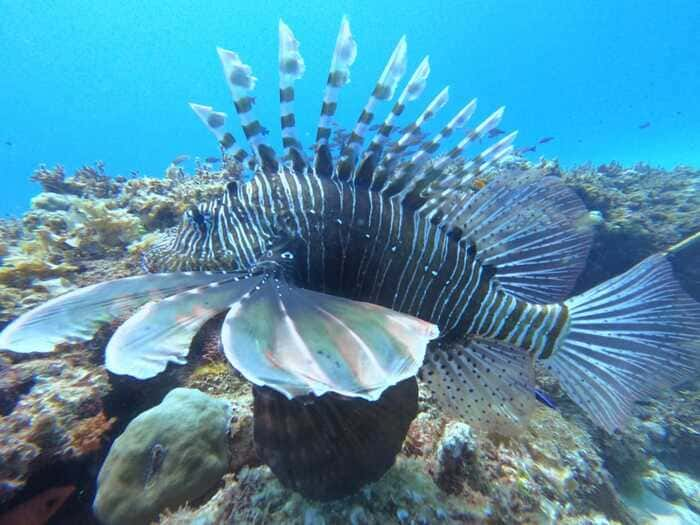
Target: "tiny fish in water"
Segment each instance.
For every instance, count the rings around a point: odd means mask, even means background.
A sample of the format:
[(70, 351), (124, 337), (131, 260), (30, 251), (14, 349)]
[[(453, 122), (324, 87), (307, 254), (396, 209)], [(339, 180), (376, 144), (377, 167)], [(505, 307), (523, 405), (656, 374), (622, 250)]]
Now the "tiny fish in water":
[(221, 162), (221, 158), (219, 157), (212, 156), (210, 157), (205, 158), (205, 162), (207, 163), (214, 164)]
[[(177, 228), (164, 234), (143, 256), (144, 275), (108, 281), (67, 293), (22, 314), (0, 332), (0, 349), (21, 353), (52, 352), (57, 344), (88, 340), (104, 323), (127, 319), (114, 331), (105, 348), (105, 367), (111, 372), (146, 380), (187, 361), (192, 340), (207, 322), (221, 313), (220, 345), (227, 360), (252, 385), (255, 450), (283, 484), (314, 500), (344, 498), (381, 477), (394, 462), (418, 408), (418, 379), (422, 380), (441, 412), (481, 429), (505, 435), (520, 431), (538, 402), (548, 402), (534, 384), (536, 362), (551, 371), (563, 390), (598, 426), (611, 433), (623, 427), (636, 401), (696, 373), (700, 342), (700, 304), (685, 293), (673, 273), (671, 258), (700, 242), (700, 232), (585, 292), (570, 295), (586, 263), (593, 239), (593, 225), (582, 199), (559, 178), (541, 170), (502, 167), (476, 192), (473, 185), (511, 153), (517, 132), (509, 133), (475, 155), (465, 153), (503, 121), (504, 106), (467, 125), (476, 110), (476, 99), (468, 101), (433, 134), (424, 130), (448, 103), (447, 87), (426, 103), (419, 103), (431, 69), (425, 57), (402, 86), (408, 63), (406, 38), (400, 39), (338, 154), (331, 150), (339, 92), (348, 81), (358, 50), (347, 19), (343, 17), (325, 87), (312, 153), (307, 155), (296, 127), (293, 86), (306, 69), (298, 41), (284, 21), (279, 23), (281, 149), (275, 150), (249, 103), (257, 79), (238, 53), (217, 49), (249, 149), (224, 141), (237, 160), (250, 162), (250, 178), (229, 182), (218, 196), (187, 208)], [(381, 132), (395, 125), (409, 104), (423, 107), (397, 140)], [(190, 105), (221, 145), (223, 131), (208, 124), (211, 106)], [(378, 114), (383, 125), (370, 140), (366, 132)]]
[(557, 409), (556, 404), (547, 393), (538, 388), (535, 388), (534, 391), (535, 396), (538, 401), (552, 409)]
[(549, 136), (541, 138), (538, 142), (538, 144), (544, 144), (554, 140), (554, 137)]
[(71, 486), (56, 487), (45, 490), (27, 501), (16, 506), (0, 516), (0, 525), (44, 525), (49, 522), (50, 518), (60, 509), (68, 498), (72, 495), (75, 490), (75, 486)]
[(486, 184), (486, 180), (479, 178), (478, 178), (473, 181), (472, 186), (474, 189), (479, 190), (484, 188)]
[(184, 155), (179, 155), (174, 158), (170, 163), (176, 166), (181, 164), (189, 160), (191, 158), (187, 155), (183, 154)]
[(529, 147), (524, 147), (517, 150), (518, 155), (519, 154), (523, 154), (536, 151), (536, 146), (527, 146)]
[(639, 129), (645, 129), (650, 127), (651, 125), (652, 124), (648, 121), (645, 122), (639, 125), (638, 126)]
[(505, 133), (504, 131), (498, 128), (495, 128), (491, 130), (487, 133), (488, 138), (493, 138), (501, 135)]
[(8, 140), (7, 142), (6, 140), (4, 144), (11, 147), (12, 145), (13, 147), (13, 143), (12, 142)]

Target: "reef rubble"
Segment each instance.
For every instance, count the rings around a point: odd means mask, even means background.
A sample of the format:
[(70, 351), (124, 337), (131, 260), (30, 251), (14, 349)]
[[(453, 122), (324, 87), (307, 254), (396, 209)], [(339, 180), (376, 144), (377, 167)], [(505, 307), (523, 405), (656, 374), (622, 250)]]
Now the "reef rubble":
[[(667, 515), (689, 523), (700, 521), (700, 382), (690, 382), (636, 407), (626, 431), (610, 436), (593, 427), (546, 373), (538, 374), (539, 385), (551, 396), (558, 408), (539, 407), (522, 433), (510, 436), (487, 435), (464, 423), (451, 421), (438, 413), (426, 389), (419, 389), (418, 409), (396, 463), (383, 478), (350, 497), (326, 503), (311, 502), (285, 488), (256, 456), (252, 438), (252, 396), (250, 385), (235, 372), (218, 351), (218, 317), (206, 324), (193, 343), (191, 362), (139, 386), (103, 371), (101, 355), (110, 325), (88, 344), (64, 345), (52, 354), (20, 356), (0, 354), (0, 516), (47, 489), (36, 481), (48, 468), (66, 475), (85, 495), (73, 495), (55, 517), (56, 523), (97, 522), (88, 515), (95, 492), (95, 480), (112, 442), (136, 416), (159, 403), (167, 392), (179, 386), (196, 389), (233, 407), (228, 440), (230, 459), (224, 472), (217, 472), (208, 493), (163, 507), (159, 524), (290, 523), (309, 524), (362, 523), (563, 523), (567, 524), (646, 523)], [(193, 173), (171, 164), (162, 178), (111, 177), (99, 162), (68, 177), (62, 168), (39, 168), (32, 177), (43, 187), (23, 217), (0, 220), (0, 327), (33, 306), (72, 289), (112, 278), (140, 273), (142, 252), (179, 221), (181, 213), (191, 205), (219, 193), (227, 182), (241, 177), (240, 167), (228, 165), (217, 171), (199, 163)], [(624, 270), (646, 256), (700, 229), (700, 171), (685, 167), (667, 171), (641, 164), (628, 168), (615, 163), (564, 169), (555, 161), (542, 160), (535, 165), (571, 186), (587, 204), (597, 231), (589, 263), (576, 288), (584, 289)], [(676, 262), (688, 292), (700, 299), (700, 253)], [(533, 167), (527, 160), (514, 159), (498, 169)]]

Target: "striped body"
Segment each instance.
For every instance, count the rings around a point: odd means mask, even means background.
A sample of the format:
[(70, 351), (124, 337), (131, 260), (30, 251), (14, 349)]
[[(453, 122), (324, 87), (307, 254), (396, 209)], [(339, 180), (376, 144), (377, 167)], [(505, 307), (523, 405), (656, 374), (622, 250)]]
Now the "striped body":
[(252, 269), (270, 260), (282, 261), (289, 271), (286, 277), (300, 287), (384, 306), (438, 325), (444, 339), (468, 336), (476, 336), (508, 342), (539, 355), (550, 355), (566, 322), (566, 311), (562, 305), (534, 305), (502, 291), (491, 267), (480, 262), (478, 248), (467, 237), (440, 224), (435, 224), (394, 197), (333, 178), (319, 177), (311, 173), (299, 175), (290, 170), (272, 174), (258, 173), (248, 184), (231, 184), (223, 197), (201, 206), (201, 213), (208, 221), (206, 227), (184, 227), (169, 250), (189, 255), (187, 262), (169, 270), (215, 269), (220, 270)]

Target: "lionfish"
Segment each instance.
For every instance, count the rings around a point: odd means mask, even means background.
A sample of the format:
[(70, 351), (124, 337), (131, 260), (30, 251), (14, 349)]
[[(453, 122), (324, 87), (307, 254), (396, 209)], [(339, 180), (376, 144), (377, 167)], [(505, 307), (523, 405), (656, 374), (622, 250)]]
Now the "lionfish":
[[(341, 88), (348, 83), (357, 48), (345, 17), (335, 44), (311, 157), (296, 134), (293, 87), (306, 69), (297, 41), (287, 24), (279, 23), (279, 87), (283, 154), (276, 153), (254, 111), (256, 77), (236, 52), (217, 49), (249, 149), (240, 146), (227, 126), (227, 115), (203, 104), (190, 106), (218, 141), (225, 155), (252, 167), (252, 176), (228, 183), (220, 197), (188, 209), (179, 225), (144, 256), (148, 274), (95, 284), (51, 300), (17, 318), (0, 334), (0, 348), (23, 353), (52, 351), (57, 344), (89, 340), (101, 324), (126, 317), (106, 346), (106, 369), (144, 379), (156, 376), (170, 363), (184, 364), (193, 337), (206, 321), (227, 311), (221, 330), (221, 348), (233, 367), (254, 385), (254, 440), (260, 457), (286, 485), (313, 499), (330, 499), (349, 494), (379, 477), (393, 464), (417, 409), (417, 377), (423, 380), (444, 412), (490, 432), (508, 432), (525, 419), (538, 397), (532, 372), (537, 361), (557, 377), (564, 391), (600, 426), (611, 433), (622, 426), (634, 403), (694, 372), (700, 338), (700, 306), (681, 287), (672, 274), (671, 257), (699, 239), (698, 234), (580, 295), (567, 298), (586, 260), (593, 236), (582, 201), (556, 177), (533, 170), (500, 169), (493, 179), (475, 188), (473, 181), (511, 153), (516, 132), (510, 133), (466, 161), (462, 152), (496, 132), (505, 111), (501, 107), (474, 127), (466, 127), (477, 107), (476, 99), (468, 102), (435, 135), (426, 135), (426, 124), (448, 103), (448, 88), (441, 90), (408, 126), (397, 127), (399, 117), (424, 94), (430, 69), (428, 57), (420, 61), (378, 129), (371, 127), (378, 106), (393, 99), (407, 68), (407, 41), (401, 37), (342, 148), (334, 156), (328, 143)], [(444, 151), (450, 136), (462, 134), (451, 148)]]

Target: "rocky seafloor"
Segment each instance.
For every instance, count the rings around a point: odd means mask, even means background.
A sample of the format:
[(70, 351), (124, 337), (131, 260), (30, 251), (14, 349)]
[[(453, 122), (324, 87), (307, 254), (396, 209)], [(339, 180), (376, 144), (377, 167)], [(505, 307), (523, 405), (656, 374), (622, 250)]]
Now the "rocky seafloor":
[[(311, 502), (284, 488), (257, 458), (252, 445), (251, 386), (233, 370), (217, 349), (220, 317), (208, 322), (194, 341), (188, 365), (173, 367), (148, 382), (112, 375), (101, 367), (104, 347), (115, 326), (105, 326), (90, 343), (61, 346), (55, 353), (39, 355), (0, 354), (0, 524), (21, 516), (55, 524), (97, 523), (92, 510), (99, 472), (112, 446), (113, 480), (100, 476), (102, 494), (95, 506), (104, 522), (143, 523), (179, 524), (288, 523), (308, 524), (541, 523), (592, 524), (617, 523), (700, 523), (700, 379), (680, 385), (638, 406), (625, 431), (611, 436), (595, 428), (546, 375), (539, 378), (558, 408), (539, 407), (523, 432), (508, 438), (480, 434), (463, 422), (446, 420), (435, 408), (428, 392), (420, 388), (419, 407), (395, 466), (379, 481), (344, 499), (327, 503)], [(43, 187), (23, 217), (0, 220), (0, 328), (26, 310), (56, 295), (99, 281), (140, 273), (140, 254), (164, 230), (175, 226), (186, 207), (219, 193), (226, 181), (239, 175), (236, 165), (220, 170), (199, 163), (191, 173), (171, 164), (162, 179), (110, 177), (99, 163), (67, 176), (61, 168), (39, 168), (32, 177)], [(588, 264), (577, 285), (579, 291), (625, 270), (649, 254), (665, 248), (700, 229), (700, 171), (682, 167), (668, 171), (640, 165), (628, 168), (615, 163), (562, 170), (555, 161), (540, 161), (540, 168), (561, 178), (579, 194), (591, 211), (597, 233)], [(700, 300), (700, 253), (696, 250), (675, 262), (685, 288)], [(165, 450), (179, 450), (180, 457), (195, 457), (194, 466), (167, 467)], [(54, 487), (73, 487), (58, 507), (42, 507)], [(184, 396), (176, 418), (167, 396)], [(198, 435), (192, 427), (212, 429)]]

